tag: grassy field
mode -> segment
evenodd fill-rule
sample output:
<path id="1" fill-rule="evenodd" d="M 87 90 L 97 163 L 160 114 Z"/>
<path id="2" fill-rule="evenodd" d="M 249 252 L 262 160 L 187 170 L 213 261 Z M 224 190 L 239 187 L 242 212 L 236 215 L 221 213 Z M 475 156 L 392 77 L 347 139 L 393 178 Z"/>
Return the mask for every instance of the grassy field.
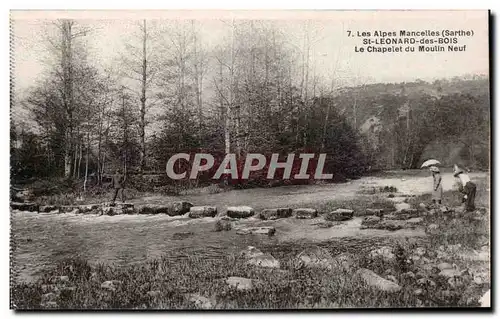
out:
<path id="1" fill-rule="evenodd" d="M 302 308 L 459 307 L 477 307 L 479 298 L 490 288 L 489 266 L 489 219 L 487 213 L 483 219 L 469 213 L 459 216 L 437 214 L 424 216 L 424 225 L 428 229 L 427 236 L 410 238 L 400 237 L 350 237 L 315 243 L 305 241 L 287 242 L 260 241 L 258 248 L 280 260 L 281 269 L 268 269 L 246 264 L 246 260 L 235 251 L 216 258 L 206 258 L 188 255 L 180 259 L 173 259 L 166 256 L 127 265 L 93 263 L 77 258 L 66 259 L 55 265 L 34 282 L 15 284 L 11 292 L 12 302 L 17 309 L 191 309 L 199 308 L 218 309 L 293 309 Z M 347 254 L 350 260 L 348 268 L 337 266 L 330 269 L 296 268 L 296 257 L 301 251 L 320 246 L 332 255 Z M 326 201 L 319 209 L 325 211 L 338 207 L 349 207 L 361 212 L 367 207 L 392 209 L 391 202 L 379 196 L 358 196 L 354 198 Z M 360 268 L 370 269 L 382 277 L 390 278 L 403 288 L 397 293 L 384 292 L 369 286 L 354 273 Z M 477 206 L 489 208 L 489 184 L 487 178 L 475 179 L 478 185 Z M 255 279 L 251 290 L 241 291 L 229 286 L 225 280 L 232 276 Z M 440 275 L 436 267 L 442 263 L 450 263 L 460 270 L 460 276 L 450 280 Z M 385 246 L 393 248 L 395 257 L 390 260 L 370 256 L 370 250 Z M 456 192 L 446 191 L 444 201 L 449 207 L 459 206 L 460 199 Z M 420 202 L 429 203 L 430 196 L 425 194 L 407 200 L 410 205 L 417 207 Z M 105 281 L 114 281 L 108 289 L 101 287 Z"/>

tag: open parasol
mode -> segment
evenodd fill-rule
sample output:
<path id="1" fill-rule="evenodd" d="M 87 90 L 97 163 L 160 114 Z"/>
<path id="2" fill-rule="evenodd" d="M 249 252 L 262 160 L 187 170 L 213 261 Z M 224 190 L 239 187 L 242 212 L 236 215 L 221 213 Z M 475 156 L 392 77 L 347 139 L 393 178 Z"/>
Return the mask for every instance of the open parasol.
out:
<path id="1" fill-rule="evenodd" d="M 426 161 L 422 164 L 421 168 L 426 168 L 430 166 L 436 166 L 441 164 L 438 160 L 434 159 L 430 159 Z"/>

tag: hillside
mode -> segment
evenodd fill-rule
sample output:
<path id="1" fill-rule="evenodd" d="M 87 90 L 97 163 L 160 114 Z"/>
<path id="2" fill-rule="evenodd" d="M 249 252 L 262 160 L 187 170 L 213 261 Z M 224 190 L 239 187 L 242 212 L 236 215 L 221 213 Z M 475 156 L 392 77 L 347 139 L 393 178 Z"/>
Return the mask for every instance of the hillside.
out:
<path id="1" fill-rule="evenodd" d="M 344 115 L 366 140 L 367 147 L 376 154 L 370 154 L 374 159 L 378 168 L 414 168 L 422 161 L 428 158 L 439 158 L 446 166 L 458 162 L 466 165 L 487 168 L 489 159 L 489 128 L 490 124 L 489 81 L 485 76 L 454 78 L 450 80 L 437 80 L 432 83 L 422 81 L 388 84 L 380 83 L 354 87 L 343 88 L 338 92 L 336 106 L 339 112 Z"/>

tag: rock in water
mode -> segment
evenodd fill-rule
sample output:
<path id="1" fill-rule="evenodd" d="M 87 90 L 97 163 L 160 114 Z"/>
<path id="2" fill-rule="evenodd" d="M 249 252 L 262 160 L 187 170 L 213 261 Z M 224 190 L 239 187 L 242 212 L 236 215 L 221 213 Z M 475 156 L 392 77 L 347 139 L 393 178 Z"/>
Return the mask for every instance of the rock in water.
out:
<path id="1" fill-rule="evenodd" d="M 276 230 L 274 227 L 268 226 L 264 226 L 260 227 L 250 227 L 237 229 L 236 233 L 242 235 L 254 234 L 258 234 L 272 236 L 275 234 Z"/>
<path id="2" fill-rule="evenodd" d="M 92 204 L 88 205 L 84 205 L 80 206 L 80 213 L 85 214 L 96 214 L 100 213 L 101 209 L 101 205 L 95 204 Z"/>
<path id="3" fill-rule="evenodd" d="M 214 229 L 214 231 L 218 232 L 223 231 L 229 231 L 233 228 L 232 227 L 231 221 L 223 219 L 218 219 L 215 224 Z"/>
<path id="4" fill-rule="evenodd" d="M 59 206 L 59 209 L 60 213 L 68 213 L 72 212 L 76 207 L 77 209 L 77 206 L 65 205 L 61 206 Z"/>
<path id="5" fill-rule="evenodd" d="M 361 224 L 363 225 L 361 226 L 373 226 L 379 223 L 381 219 L 379 218 L 381 217 L 373 216 L 367 216 L 365 217 L 364 217 Z"/>
<path id="6" fill-rule="evenodd" d="M 115 207 L 121 209 L 121 214 L 134 214 L 136 213 L 134 205 L 130 203 L 117 203 Z"/>
<path id="7" fill-rule="evenodd" d="M 384 214 L 384 210 L 382 209 L 376 209 L 368 208 L 365 210 L 365 214 L 368 215 L 372 215 L 376 216 L 380 218 L 382 218 Z"/>
<path id="8" fill-rule="evenodd" d="M 273 209 L 264 209 L 259 215 L 260 218 L 264 220 L 273 220 L 281 218 L 287 218 L 291 216 L 292 216 L 292 209 L 290 208 L 277 208 Z"/>
<path id="9" fill-rule="evenodd" d="M 46 213 L 58 210 L 58 207 L 54 205 L 43 205 L 45 206 L 40 206 L 39 208 L 39 212 L 42 213 Z"/>
<path id="10" fill-rule="evenodd" d="M 183 201 L 174 202 L 163 205 L 157 204 L 146 204 L 138 207 L 138 214 L 166 214 L 170 216 L 178 216 L 183 215 L 189 212 L 190 208 L 193 207 L 193 204 Z"/>
<path id="11" fill-rule="evenodd" d="M 409 214 L 398 212 L 400 213 L 394 214 L 394 213 L 384 216 L 385 220 L 406 220 L 411 218 Z"/>
<path id="12" fill-rule="evenodd" d="M 318 268 L 331 269 L 333 265 L 334 261 L 332 256 L 326 249 L 319 247 L 313 247 L 304 250 L 297 255 L 295 262 L 296 268 L 300 268 L 304 267 L 309 268 Z"/>
<path id="13" fill-rule="evenodd" d="M 15 202 L 11 202 L 10 205 L 12 209 L 20 210 L 21 211 L 38 212 L 39 210 L 39 205 L 35 203 L 25 203 Z"/>
<path id="14" fill-rule="evenodd" d="M 330 221 L 344 221 L 349 220 L 353 218 L 354 211 L 349 209 L 342 209 L 340 208 L 336 210 L 331 212 L 330 212 L 325 215 L 325 220 Z"/>
<path id="15" fill-rule="evenodd" d="M 168 214 L 169 209 L 168 206 L 163 205 L 147 204 L 146 204 L 139 207 L 138 208 L 138 213 L 141 214 Z"/>
<path id="16" fill-rule="evenodd" d="M 382 229 L 386 230 L 395 231 L 403 228 L 404 224 L 404 222 L 396 220 L 385 220 L 387 221 L 383 221 L 376 226 L 377 229 Z"/>
<path id="17" fill-rule="evenodd" d="M 404 209 L 398 213 L 406 214 L 410 216 L 410 218 L 414 218 L 419 217 L 419 211 L 417 209 L 409 208 L 408 209 Z"/>
<path id="18" fill-rule="evenodd" d="M 102 214 L 111 216 L 116 215 L 131 214 L 135 214 L 135 210 L 133 205 L 131 204 L 117 204 L 114 206 L 108 206 L 102 207 Z"/>
<path id="19" fill-rule="evenodd" d="M 255 212 L 253 208 L 248 206 L 236 206 L 232 207 L 228 207 L 227 210 L 227 216 L 231 217 L 232 218 L 247 218 L 252 216 L 256 213 Z"/>
<path id="20" fill-rule="evenodd" d="M 383 278 L 378 275 L 372 271 L 364 268 L 360 268 L 356 273 L 368 286 L 373 287 L 379 290 L 392 293 L 397 292 L 401 290 L 401 286 L 389 280 Z"/>
<path id="21" fill-rule="evenodd" d="M 424 220 L 422 219 L 424 218 L 418 217 L 416 218 L 411 218 L 406 221 L 407 223 L 415 225 L 420 224 L 422 224 Z"/>
<path id="22" fill-rule="evenodd" d="M 105 215 L 112 216 L 116 215 L 120 215 L 124 213 L 121 207 L 108 206 L 102 208 L 102 214 Z"/>
<path id="23" fill-rule="evenodd" d="M 214 217 L 217 215 L 217 208 L 214 206 L 194 206 L 190 208 L 189 213 L 189 217 L 192 218 Z"/>
<path id="24" fill-rule="evenodd" d="M 183 240 L 187 238 L 191 237 L 195 234 L 192 232 L 177 232 L 172 235 L 172 239 L 175 240 Z"/>
<path id="25" fill-rule="evenodd" d="M 247 264 L 261 267 L 270 268 L 280 268 L 280 262 L 270 254 L 264 254 L 262 255 L 254 256 L 247 261 Z"/>
<path id="26" fill-rule="evenodd" d="M 229 286 L 234 287 L 238 290 L 249 290 L 253 288 L 253 282 L 254 280 L 246 278 L 240 277 L 230 277 L 226 279 L 226 282 Z"/>
<path id="27" fill-rule="evenodd" d="M 319 215 L 318 214 L 316 209 L 306 208 L 298 208 L 293 210 L 293 213 L 297 219 L 310 219 L 315 218 Z"/>

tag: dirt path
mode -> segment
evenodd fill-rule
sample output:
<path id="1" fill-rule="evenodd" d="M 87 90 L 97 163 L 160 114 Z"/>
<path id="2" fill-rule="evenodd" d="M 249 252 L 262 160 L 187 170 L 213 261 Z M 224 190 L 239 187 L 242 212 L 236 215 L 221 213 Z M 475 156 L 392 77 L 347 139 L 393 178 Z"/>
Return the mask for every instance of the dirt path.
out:
<path id="1" fill-rule="evenodd" d="M 104 216 L 87 215 L 21 213 L 11 214 L 13 241 L 13 260 L 19 281 L 33 280 L 47 267 L 64 258 L 79 256 L 92 262 L 115 263 L 125 265 L 164 255 L 174 258 L 182 258 L 192 253 L 205 258 L 217 258 L 224 254 L 237 252 L 248 245 L 261 246 L 277 245 L 298 241 L 318 242 L 352 237 L 423 236 L 423 232 L 418 230 L 403 230 L 392 232 L 377 230 L 359 230 L 360 219 L 356 218 L 344 224 L 324 229 L 314 225 L 323 219 L 309 220 L 285 219 L 271 222 L 254 220 L 238 222 L 236 226 L 273 224 L 277 230 L 276 236 L 270 238 L 266 236 L 238 235 L 235 231 L 225 232 L 213 232 L 215 219 L 209 218 L 193 220 L 185 217 L 170 217 L 163 215 L 146 216 L 142 215 Z M 432 182 L 429 177 L 414 177 L 403 180 L 399 178 L 381 178 L 369 177 L 343 184 L 281 187 L 269 189 L 256 189 L 226 192 L 218 194 L 186 196 L 182 198 L 198 205 L 215 205 L 221 210 L 230 205 L 249 205 L 256 209 L 295 205 L 310 206 L 330 200 L 358 197 L 357 191 L 364 187 L 393 186 L 403 193 L 420 194 L 428 191 Z M 135 200 L 135 202 L 168 202 L 179 198 L 156 196 Z M 443 184 L 445 190 L 451 189 L 453 177 L 445 174 Z M 179 233 L 185 234 L 179 239 L 174 235 Z"/>

